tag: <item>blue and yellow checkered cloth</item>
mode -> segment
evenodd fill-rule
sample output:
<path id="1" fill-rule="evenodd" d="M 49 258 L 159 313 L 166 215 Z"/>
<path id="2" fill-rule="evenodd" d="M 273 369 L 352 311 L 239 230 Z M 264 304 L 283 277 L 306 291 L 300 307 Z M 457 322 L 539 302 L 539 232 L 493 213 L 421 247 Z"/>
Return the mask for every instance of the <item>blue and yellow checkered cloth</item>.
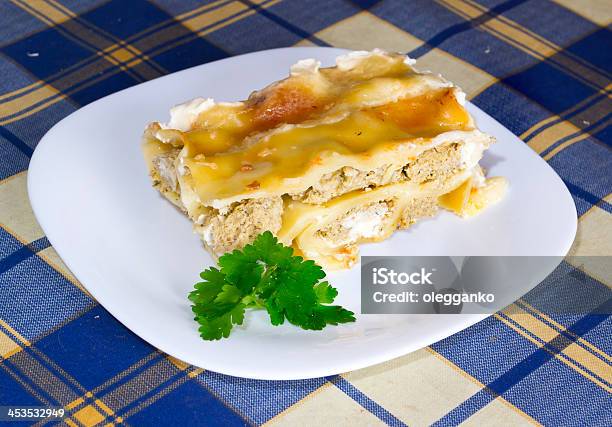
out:
<path id="1" fill-rule="evenodd" d="M 604 0 L 353 0 L 0 0 L 0 405 L 65 407 L 68 425 L 204 425 L 209 424 L 378 425 L 530 424 L 612 426 L 612 323 L 608 316 L 592 313 L 569 315 L 552 314 L 528 296 L 472 327 L 420 351 L 371 368 L 332 377 L 300 381 L 259 381 L 230 377 L 189 366 L 154 349 L 120 324 L 92 299 L 58 257 L 34 219 L 26 193 L 27 163 L 39 139 L 53 124 L 85 104 L 126 87 L 188 67 L 255 50 L 298 45 L 334 46 L 356 49 L 380 48 L 405 52 L 418 59 L 420 68 L 440 72 L 464 88 L 471 100 L 521 138 L 556 170 L 573 194 L 579 217 L 578 235 L 572 255 L 612 255 L 612 167 L 611 142 L 612 2 Z M 548 298 L 580 298 L 584 289 L 605 289 L 587 264 L 573 273 L 574 286 L 549 286 Z"/>

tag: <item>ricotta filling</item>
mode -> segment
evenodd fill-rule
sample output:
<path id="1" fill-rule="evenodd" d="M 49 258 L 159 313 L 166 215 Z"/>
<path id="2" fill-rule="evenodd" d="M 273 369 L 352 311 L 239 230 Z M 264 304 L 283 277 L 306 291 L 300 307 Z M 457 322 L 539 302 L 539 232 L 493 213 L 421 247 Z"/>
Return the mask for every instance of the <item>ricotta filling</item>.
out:
<path id="1" fill-rule="evenodd" d="M 370 238 L 378 236 L 382 232 L 383 219 L 389 214 L 389 209 L 386 203 L 381 203 L 374 206 L 372 209 L 360 210 L 349 215 L 342 220 L 341 225 L 344 228 L 348 230 L 348 240 L 351 242 L 357 241 L 361 238 Z"/>

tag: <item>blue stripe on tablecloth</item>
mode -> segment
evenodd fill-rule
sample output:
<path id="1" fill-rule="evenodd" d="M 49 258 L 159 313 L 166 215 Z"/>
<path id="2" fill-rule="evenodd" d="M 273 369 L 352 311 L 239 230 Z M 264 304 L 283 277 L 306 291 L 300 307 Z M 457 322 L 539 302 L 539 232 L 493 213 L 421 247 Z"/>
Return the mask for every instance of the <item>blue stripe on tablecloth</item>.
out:
<path id="1" fill-rule="evenodd" d="M 22 141 L 32 148 L 35 148 L 41 139 L 57 122 L 78 109 L 68 100 L 64 99 L 36 113 L 12 123 L 5 125 L 5 129 L 9 130 L 13 134 Z M 2 167 L 1 160 L 0 162 L 0 168 Z"/>
<path id="2" fill-rule="evenodd" d="M 603 199 L 601 199 L 593 194 L 565 180 L 563 181 L 573 195 L 587 202 L 591 205 L 598 205 L 602 209 L 608 212 L 608 213 L 612 213 L 612 205 Z"/>
<path id="3" fill-rule="evenodd" d="M 210 425 L 227 426 L 242 426 L 247 425 L 246 421 L 207 391 L 198 383 L 192 379 L 190 379 L 150 405 L 130 416 L 127 423 L 135 425 L 149 425 L 168 426 L 172 425 L 183 426 Z M 186 400 L 185 396 L 190 396 Z"/>
<path id="4" fill-rule="evenodd" d="M 92 55 L 93 52 L 85 48 L 76 42 L 67 37 L 55 27 L 49 27 L 43 31 L 32 34 L 11 44 L 3 46 L 0 50 L 0 52 L 10 58 L 37 77 L 42 80 L 59 72 L 64 68 L 81 61 Z M 39 56 L 34 58 L 27 55 L 28 52 L 38 52 Z M 44 61 L 40 60 L 40 52 L 44 55 Z"/>
<path id="5" fill-rule="evenodd" d="M 518 336 L 509 328 L 498 321 L 494 325 L 492 318 L 480 323 L 489 323 L 489 328 L 497 335 L 501 333 L 513 337 L 513 345 L 503 349 L 486 342 L 487 337 L 482 332 L 476 335 L 470 328 L 433 345 L 432 348 L 486 385 L 486 391 L 482 390 L 476 394 L 485 394 L 465 401 L 452 410 L 437 422 L 441 424 L 456 424 L 468 418 L 491 401 L 493 396 L 503 396 L 513 404 L 538 420 L 545 417 L 548 422 L 560 423 L 567 412 L 574 412 L 573 416 L 578 417 L 590 408 L 586 407 L 576 408 L 566 408 L 561 399 L 552 399 L 552 394 L 562 394 L 568 387 L 576 390 L 580 390 L 590 397 L 594 407 L 600 408 L 611 398 L 606 392 L 560 362 L 555 360 L 555 356 L 582 335 L 608 320 L 610 316 L 595 314 L 586 314 L 567 327 L 568 334 L 560 334 L 551 341 L 552 345 L 537 349 L 531 342 Z M 551 381 L 555 380 L 563 383 L 549 390 L 549 404 L 545 411 L 532 411 L 532 400 L 536 399 L 535 387 L 538 383 L 531 374 L 544 367 L 558 374 L 544 375 Z M 527 356 L 521 356 L 518 362 L 501 365 L 497 356 L 504 355 L 500 350 L 504 352 L 515 352 L 519 350 Z M 612 300 L 607 300 L 597 308 L 597 312 L 612 310 Z M 507 394 L 520 383 L 524 388 L 521 393 Z M 466 349 L 475 345 L 474 339 L 482 344 L 477 347 L 477 353 Z M 479 369 L 474 362 L 481 364 Z M 484 325 L 477 324 L 482 329 Z"/>
<path id="6" fill-rule="evenodd" d="M 26 406 L 35 406 L 48 403 L 41 399 L 40 399 L 28 390 L 18 381 L 19 375 L 10 367 L 6 363 L 2 362 L 0 365 L 0 402 L 9 402 L 19 404 Z"/>
<path id="7" fill-rule="evenodd" d="M 610 314 L 610 312 L 597 312 L 598 307 L 606 308 L 605 302 L 612 298 L 612 292 L 608 286 L 591 277 L 580 269 L 566 262 L 562 262 L 550 275 L 537 286 L 526 294 L 522 299 L 524 301 L 540 312 L 545 314 L 559 324 L 566 328 L 575 323 L 586 313 Z M 598 263 L 602 266 L 609 261 L 608 257 L 571 257 L 572 262 L 579 265 L 584 263 L 585 258 L 589 258 L 590 263 Z M 612 337 L 602 332 L 599 339 L 591 340 L 592 344 L 599 347 L 606 348 Z"/>
<path id="8" fill-rule="evenodd" d="M 34 382 L 38 388 L 48 395 L 49 399 L 56 405 L 62 406 L 70 402 L 66 400 L 62 401 L 52 395 L 51 390 L 57 391 L 61 386 L 62 391 L 72 392 L 76 396 L 84 395 L 86 391 L 80 384 L 76 383 L 73 378 L 66 377 L 54 360 L 46 358 L 32 346 L 22 346 L 22 350 L 12 357 L 4 360 L 3 363 L 9 363 L 15 370 L 20 372 L 20 378 L 23 379 L 29 374 L 28 368 L 30 368 L 32 362 L 39 364 L 44 369 L 38 372 L 39 375 Z M 70 396 L 65 394 L 64 399 Z"/>
<path id="9" fill-rule="evenodd" d="M 116 389 L 141 373 L 148 367 L 163 359 L 163 354 L 158 352 L 150 345 L 132 333 L 123 325 L 116 320 L 103 308 L 96 306 L 90 310 L 37 342 L 36 347 L 50 358 L 58 361 L 62 368 L 89 390 L 96 390 L 100 392 L 106 392 L 110 389 Z M 107 387 L 102 387 L 109 379 L 114 378 L 143 359 L 149 360 L 133 370 L 122 378 L 118 378 Z"/>
<path id="10" fill-rule="evenodd" d="M 320 46 L 328 46 L 330 45 L 307 31 L 272 12 L 249 0 L 238 0 L 243 4 L 247 5 L 254 10 L 260 15 L 264 17 L 294 34 L 302 38 L 307 39 Z"/>
<path id="11" fill-rule="evenodd" d="M 30 395 L 36 394 L 36 399 L 33 404 L 36 405 L 42 403 L 48 405 L 57 405 L 56 399 L 51 396 L 48 391 L 35 382 L 28 376 L 21 375 L 23 374 L 10 359 L 2 359 L 0 374 L 0 390 L 6 387 L 10 390 L 14 389 L 16 394 L 19 395 L 20 390 L 27 390 L 28 387 L 35 392 L 33 394 L 29 389 L 28 391 Z M 23 405 L 25 401 L 14 401 L 12 396 L 4 402 L 16 403 Z M 19 381 L 14 380 L 18 377 Z"/>
<path id="12" fill-rule="evenodd" d="M 425 41 L 423 45 L 409 53 L 409 56 L 417 58 L 427 53 L 434 48 L 438 47 L 451 38 L 460 33 L 470 30 L 483 24 L 501 14 L 525 2 L 527 0 L 510 0 L 490 8 L 488 14 L 483 14 L 474 19 L 456 24 L 441 31 L 439 33 Z"/>
<path id="13" fill-rule="evenodd" d="M 115 38 L 124 41 L 128 39 L 132 36 L 148 29 L 172 20 L 173 18 L 170 14 L 151 3 L 144 0 L 131 0 L 127 8 L 124 0 L 110 0 L 99 6 L 79 15 L 79 20 L 94 24 L 90 26 L 92 31 L 100 33 L 99 29 L 103 29 L 106 33 L 111 34 Z"/>
<path id="14" fill-rule="evenodd" d="M 9 1 L 2 1 L 0 4 L 0 17 L 2 24 L 0 27 L 0 45 L 11 43 L 27 34 L 43 30 L 47 28 L 45 24 Z"/>
<path id="15" fill-rule="evenodd" d="M 0 274 L 0 317 L 26 339 L 31 341 L 65 322 L 74 315 L 82 312 L 94 303 L 91 299 L 52 267 L 37 256 L 24 256 L 21 251 L 19 256 L 7 263 L 13 266 Z M 3 248 L 20 248 L 24 245 L 0 227 L 0 242 Z M 34 245 L 34 249 L 46 246 L 45 240 L 40 240 Z M 31 255 L 33 250 L 28 249 Z M 2 253 L 6 256 L 4 249 Z"/>
<path id="16" fill-rule="evenodd" d="M 148 387 L 144 393 L 140 393 L 137 398 L 130 402 L 126 405 L 114 411 L 116 416 L 122 416 L 135 408 L 143 402 L 157 395 L 165 389 L 175 385 L 180 380 L 186 377 L 187 372 L 177 370 L 174 374 L 167 378 L 159 384 L 152 387 Z M 206 395 L 206 391 L 202 389 L 201 393 Z M 188 381 L 193 381 L 193 379 L 189 379 Z"/>
<path id="17" fill-rule="evenodd" d="M 566 113 L 560 114 L 558 118 L 547 123 L 539 127 L 529 134 L 524 138 L 524 142 L 528 142 L 534 137 L 543 131 L 566 120 L 569 120 L 581 113 L 587 110 L 599 102 L 606 99 L 610 96 L 611 92 L 609 90 L 604 92 L 600 93 L 593 97 L 587 102 L 583 104 L 580 108 L 575 109 L 571 109 Z"/>
<path id="18" fill-rule="evenodd" d="M 515 47 L 495 36 L 478 28 L 470 28 L 463 31 L 458 32 L 437 47 L 469 63 L 493 76 L 501 78 L 537 63 L 538 59 Z M 464 19 L 443 6 L 433 2 L 422 1 L 420 2 L 412 2 L 407 5 L 394 2 L 385 2 L 372 8 L 373 13 L 423 40 L 434 38 L 440 33 L 442 29 L 464 24 Z"/>
<path id="19" fill-rule="evenodd" d="M 551 42 L 560 46 L 564 46 L 596 30 L 597 26 L 553 1 L 545 1 L 536 7 L 532 1 L 528 1 L 510 9 L 503 13 L 504 16 L 514 21 L 520 26 L 544 38 L 547 42 Z M 555 25 L 550 25 L 553 21 Z M 563 31 L 558 30 L 563 27 Z M 547 12 L 542 13 L 543 9 Z"/>
<path id="20" fill-rule="evenodd" d="M 17 264 L 39 252 L 51 246 L 49 242 L 45 236 L 41 238 L 36 240 L 27 245 L 23 246 L 12 253 L 6 256 L 0 260 L 0 274 L 5 272 Z"/>
<path id="21" fill-rule="evenodd" d="M 328 380 L 364 408 L 390 426 L 406 426 L 406 424 L 404 423 L 383 407 L 369 397 L 344 378 L 337 374 L 336 376 L 328 377 Z"/>
<path id="22" fill-rule="evenodd" d="M 558 330 L 558 335 L 552 341 L 548 342 L 516 321 L 510 316 L 504 313 L 498 313 L 499 317 L 516 329 L 521 331 L 542 346 L 543 349 L 548 351 L 554 355 L 558 355 L 559 360 L 570 363 L 572 367 L 589 374 L 589 379 L 593 379 L 601 384 L 605 387 L 612 389 L 612 383 L 578 360 L 566 354 L 562 353 L 563 347 L 560 351 L 558 346 L 566 347 L 573 343 L 577 345 L 578 336 L 567 330 L 562 332 Z M 603 358 L 599 358 L 602 360 L 609 365 L 609 362 Z M 599 316 L 602 314 L 598 313 L 590 315 L 594 316 Z M 601 309 L 608 309 L 612 307 L 608 306 Z"/>
<path id="23" fill-rule="evenodd" d="M 363 6 L 356 2 L 343 0 L 310 0 L 307 4 L 301 2 L 289 1 L 280 2 L 270 7 L 266 12 L 274 14 L 277 17 L 299 28 L 305 34 L 312 35 L 337 23 L 361 11 Z"/>
<path id="24" fill-rule="evenodd" d="M 541 312 L 536 311 L 532 307 L 527 305 L 521 300 L 518 300 L 514 303 L 523 310 L 531 315 L 550 328 L 556 331 L 562 336 L 569 338 L 574 338 L 573 334 L 569 332 L 560 324 L 551 322 L 549 316 L 544 317 Z M 603 362 L 609 363 L 608 359 L 598 352 L 593 350 L 594 349 L 578 339 L 575 343 L 575 345 L 586 351 Z M 536 335 L 530 332 L 531 337 Z M 590 331 L 597 330 L 595 328 Z M 603 381 L 607 381 L 604 378 Z"/>
<path id="25" fill-rule="evenodd" d="M 441 418 L 432 424 L 432 427 L 452 426 L 456 426 L 468 419 L 468 418 L 479 410 L 483 408 L 498 397 L 485 388 L 470 397 Z"/>
<path id="26" fill-rule="evenodd" d="M 0 180 L 3 180 L 26 169 L 29 163 L 30 158 L 18 149 L 14 145 L 0 135 Z"/>
<path id="27" fill-rule="evenodd" d="M 600 29 L 570 45 L 567 49 L 570 52 L 582 58 L 589 63 L 593 64 L 610 75 L 612 72 L 612 49 L 601 48 L 603 47 L 612 45 L 612 31 L 607 28 L 600 28 Z"/>
<path id="28" fill-rule="evenodd" d="M 571 188 L 579 217 L 595 204 L 599 204 L 603 198 L 612 193 L 612 176 L 609 172 L 612 167 L 612 157 L 610 148 L 590 138 L 586 138 L 565 148 L 550 159 L 549 164 L 557 173 Z M 608 205 L 603 203 L 604 208 Z"/>
<path id="29" fill-rule="evenodd" d="M 567 110 L 586 98 L 595 94 L 596 92 L 593 88 L 580 81 L 554 66 L 545 60 L 510 76 L 504 78 L 502 82 L 512 88 L 540 104 L 549 111 L 560 114 Z M 551 87 L 563 87 L 563 97 L 556 92 L 550 90 Z"/>
<path id="30" fill-rule="evenodd" d="M 33 149 L 31 148 L 23 141 L 3 126 L 0 126 L 0 136 L 4 138 L 12 144 L 16 148 L 22 153 L 28 157 L 31 157 L 33 153 Z"/>
<path id="31" fill-rule="evenodd" d="M 521 93 L 514 90 L 500 82 L 496 82 L 470 101 L 476 105 L 499 122 L 517 136 L 522 134 L 536 124 L 549 117 L 551 113 L 535 102 L 531 100 Z"/>
<path id="32" fill-rule="evenodd" d="M 324 378 L 318 378 L 296 381 L 267 381 L 233 377 L 210 371 L 204 371 L 196 377 L 199 382 L 234 410 L 255 424 L 262 424 L 307 396 L 327 382 Z"/>

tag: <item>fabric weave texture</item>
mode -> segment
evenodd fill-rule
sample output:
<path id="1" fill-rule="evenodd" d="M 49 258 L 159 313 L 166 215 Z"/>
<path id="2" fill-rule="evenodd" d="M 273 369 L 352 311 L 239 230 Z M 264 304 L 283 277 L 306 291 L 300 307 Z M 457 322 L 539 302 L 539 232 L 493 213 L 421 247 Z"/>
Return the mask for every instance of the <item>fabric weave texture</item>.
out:
<path id="1" fill-rule="evenodd" d="M 122 89 L 179 70 L 234 55 L 271 48 L 294 46 L 331 46 L 363 50 L 377 47 L 406 53 L 417 59 L 417 67 L 441 73 L 464 89 L 470 100 L 503 124 L 548 162 L 571 190 L 579 217 L 579 230 L 571 254 L 612 256 L 612 163 L 611 146 L 612 4 L 599 0 L 206 0 L 1 0 L 0 13 L 0 405 L 65 407 L 68 425 L 395 425 L 573 425 L 612 426 L 612 321 L 603 314 L 562 315 L 548 312 L 541 295 L 549 300 L 586 299 L 611 287 L 586 266 L 563 265 L 575 271 L 571 283 L 542 285 L 506 309 L 461 332 L 424 349 L 377 366 L 332 377 L 298 381 L 261 381 L 230 377 L 191 366 L 159 352 L 120 324 L 86 292 L 60 259 L 35 220 L 27 198 L 26 183 L 29 160 L 38 141 L 55 123 L 84 105 Z"/>

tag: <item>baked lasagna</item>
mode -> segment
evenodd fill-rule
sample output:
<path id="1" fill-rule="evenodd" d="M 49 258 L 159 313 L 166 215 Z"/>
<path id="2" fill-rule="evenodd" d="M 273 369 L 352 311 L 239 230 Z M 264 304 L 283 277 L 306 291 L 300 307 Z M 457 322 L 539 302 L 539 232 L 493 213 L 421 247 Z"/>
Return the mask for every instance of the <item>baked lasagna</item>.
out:
<path id="1" fill-rule="evenodd" d="M 485 178 L 478 162 L 494 139 L 476 128 L 474 121 L 464 106 L 465 95 L 460 89 L 440 76 L 416 71 L 414 61 L 403 55 L 375 50 L 371 52 L 354 52 L 338 57 L 335 66 L 323 69 L 315 59 L 302 60 L 292 66 L 288 77 L 252 93 L 246 101 L 228 103 L 199 98 L 171 108 L 169 123 L 152 122 L 144 131 L 144 152 L 154 187 L 192 220 L 207 249 L 215 256 L 243 247 L 267 229 L 301 255 L 329 269 L 347 268 L 357 261 L 359 243 L 382 241 L 399 229 L 405 229 L 420 219 L 433 216 L 441 207 L 464 217 L 471 216 L 502 197 L 506 184 L 502 178 Z"/>

